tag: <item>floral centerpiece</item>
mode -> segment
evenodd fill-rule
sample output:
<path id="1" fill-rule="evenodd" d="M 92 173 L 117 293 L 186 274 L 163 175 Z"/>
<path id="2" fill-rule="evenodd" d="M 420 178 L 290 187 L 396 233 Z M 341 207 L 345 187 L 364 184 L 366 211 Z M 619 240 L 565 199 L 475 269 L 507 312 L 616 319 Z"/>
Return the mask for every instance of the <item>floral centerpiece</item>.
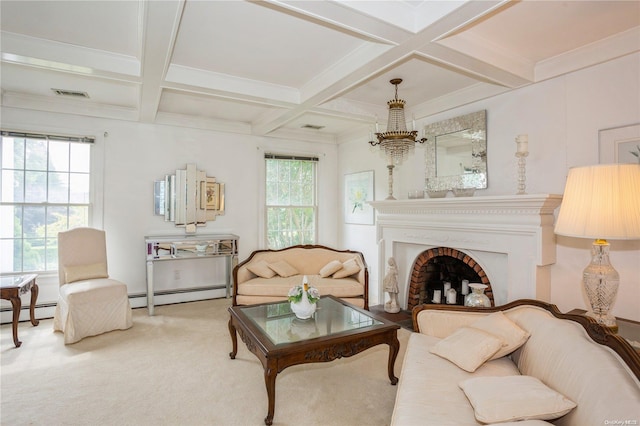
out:
<path id="1" fill-rule="evenodd" d="M 288 300 L 290 303 L 291 309 L 299 319 L 310 319 L 316 309 L 316 302 L 321 298 L 318 289 L 309 285 L 306 276 L 304 276 L 302 285 L 297 285 L 290 289 L 288 293 Z"/>

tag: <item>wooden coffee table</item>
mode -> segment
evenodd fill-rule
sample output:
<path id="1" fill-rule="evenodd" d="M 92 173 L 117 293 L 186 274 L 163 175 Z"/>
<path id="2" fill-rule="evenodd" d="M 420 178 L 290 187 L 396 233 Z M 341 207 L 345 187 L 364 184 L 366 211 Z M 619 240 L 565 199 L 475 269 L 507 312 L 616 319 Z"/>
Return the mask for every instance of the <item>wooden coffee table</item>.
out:
<path id="1" fill-rule="evenodd" d="M 34 309 L 38 294 L 38 287 L 36 283 L 37 274 L 26 274 L 24 275 L 10 275 L 0 277 L 0 295 L 2 299 L 8 300 L 12 303 L 13 316 L 12 327 L 13 335 L 13 339 L 15 347 L 20 347 L 22 342 L 18 341 L 18 323 L 20 314 L 21 304 L 20 296 L 31 291 L 30 308 L 30 319 L 33 326 L 37 326 L 40 322 L 35 319 Z"/>
<path id="2" fill-rule="evenodd" d="M 237 334 L 264 367 L 264 374 L 268 397 L 268 412 L 264 421 L 266 425 L 272 425 L 275 407 L 275 387 L 276 375 L 287 367 L 300 364 L 332 361 L 339 358 L 352 356 L 379 344 L 389 345 L 388 375 L 392 385 L 397 384 L 398 379 L 394 374 L 394 367 L 399 349 L 399 342 L 397 336 L 399 325 L 378 317 L 367 311 L 355 307 L 332 296 L 323 296 L 318 302 L 318 307 L 313 319 L 299 321 L 291 311 L 288 302 L 281 302 L 244 306 L 234 306 L 229 308 L 230 315 L 229 326 L 233 348 L 230 357 L 234 360 L 237 353 Z"/>

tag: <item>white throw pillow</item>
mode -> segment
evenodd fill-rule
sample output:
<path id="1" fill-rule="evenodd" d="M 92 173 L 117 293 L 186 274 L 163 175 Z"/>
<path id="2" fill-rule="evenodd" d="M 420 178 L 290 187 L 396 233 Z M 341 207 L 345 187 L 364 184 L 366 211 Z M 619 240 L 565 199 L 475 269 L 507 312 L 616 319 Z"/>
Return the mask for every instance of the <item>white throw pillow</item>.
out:
<path id="1" fill-rule="evenodd" d="M 478 377 L 463 381 L 458 385 L 464 392 L 474 409 L 476 420 L 485 423 L 494 423 L 523 420 L 551 420 L 561 417 L 576 407 L 575 403 L 544 384 L 537 378 L 530 376 L 504 376 L 502 377 Z"/>
<path id="2" fill-rule="evenodd" d="M 452 362 L 464 370 L 472 373 L 506 344 L 501 338 L 483 330 L 469 327 L 461 327 L 451 334 L 434 345 L 430 350 L 430 352 Z"/>
<path id="3" fill-rule="evenodd" d="M 358 273 L 361 269 L 357 262 L 355 258 L 353 258 L 346 261 L 342 264 L 342 268 L 333 274 L 333 278 L 344 278 L 352 275 Z"/>
<path id="4" fill-rule="evenodd" d="M 333 274 L 339 270 L 342 269 L 343 265 L 339 260 L 333 260 L 328 263 L 320 270 L 319 275 L 323 278 L 329 277 L 329 276 Z"/>
<path id="5" fill-rule="evenodd" d="M 106 263 L 95 263 L 95 264 L 71 266 L 64 267 L 65 279 L 66 283 L 70 283 L 83 280 L 102 278 L 108 278 L 107 267 Z"/>
<path id="6" fill-rule="evenodd" d="M 281 277 L 287 277 L 292 276 L 298 274 L 297 270 L 287 262 L 283 260 L 269 264 L 269 267 L 274 271 Z"/>
<path id="7" fill-rule="evenodd" d="M 530 334 L 521 328 L 501 312 L 495 312 L 480 319 L 471 324 L 470 327 L 484 330 L 503 339 L 508 344 L 490 358 L 497 359 L 507 355 L 514 351 L 524 344 L 528 339 Z"/>
<path id="8" fill-rule="evenodd" d="M 262 278 L 272 278 L 276 274 L 274 270 L 270 268 L 269 264 L 265 260 L 261 260 L 256 262 L 251 262 L 245 266 L 247 269 L 254 274 Z"/>

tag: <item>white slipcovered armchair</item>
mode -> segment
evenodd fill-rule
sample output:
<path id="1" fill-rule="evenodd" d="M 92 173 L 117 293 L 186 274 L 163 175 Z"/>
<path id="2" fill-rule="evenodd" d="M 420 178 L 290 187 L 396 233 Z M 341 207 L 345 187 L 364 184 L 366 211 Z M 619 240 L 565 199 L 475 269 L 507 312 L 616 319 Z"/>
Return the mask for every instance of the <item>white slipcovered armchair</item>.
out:
<path id="1" fill-rule="evenodd" d="M 98 335 L 109 331 L 129 329 L 132 325 L 132 315 L 126 284 L 109 278 L 108 274 L 105 231 L 91 228 L 76 228 L 58 234 L 59 281 L 60 285 L 58 302 L 55 310 L 53 326 L 55 331 L 63 331 L 65 344 L 75 343 L 85 337 Z"/>

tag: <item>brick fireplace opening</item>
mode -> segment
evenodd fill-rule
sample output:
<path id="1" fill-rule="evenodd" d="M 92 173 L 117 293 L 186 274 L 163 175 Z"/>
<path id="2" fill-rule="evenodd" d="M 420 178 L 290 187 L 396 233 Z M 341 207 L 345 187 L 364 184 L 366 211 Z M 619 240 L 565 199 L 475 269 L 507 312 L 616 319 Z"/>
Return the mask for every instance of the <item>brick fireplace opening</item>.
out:
<path id="1" fill-rule="evenodd" d="M 407 300 L 407 309 L 411 310 L 416 306 L 427 303 L 432 303 L 434 290 L 443 290 L 444 281 L 450 282 L 457 293 L 457 305 L 464 305 L 464 296 L 462 292 L 462 280 L 467 280 L 471 283 L 481 283 L 488 286 L 485 293 L 490 299 L 492 306 L 495 305 L 491 286 L 488 276 L 479 264 L 469 255 L 454 248 L 444 247 L 436 247 L 426 250 L 418 255 L 411 270 Z M 443 291 L 442 295 L 444 304 L 445 296 Z"/>

